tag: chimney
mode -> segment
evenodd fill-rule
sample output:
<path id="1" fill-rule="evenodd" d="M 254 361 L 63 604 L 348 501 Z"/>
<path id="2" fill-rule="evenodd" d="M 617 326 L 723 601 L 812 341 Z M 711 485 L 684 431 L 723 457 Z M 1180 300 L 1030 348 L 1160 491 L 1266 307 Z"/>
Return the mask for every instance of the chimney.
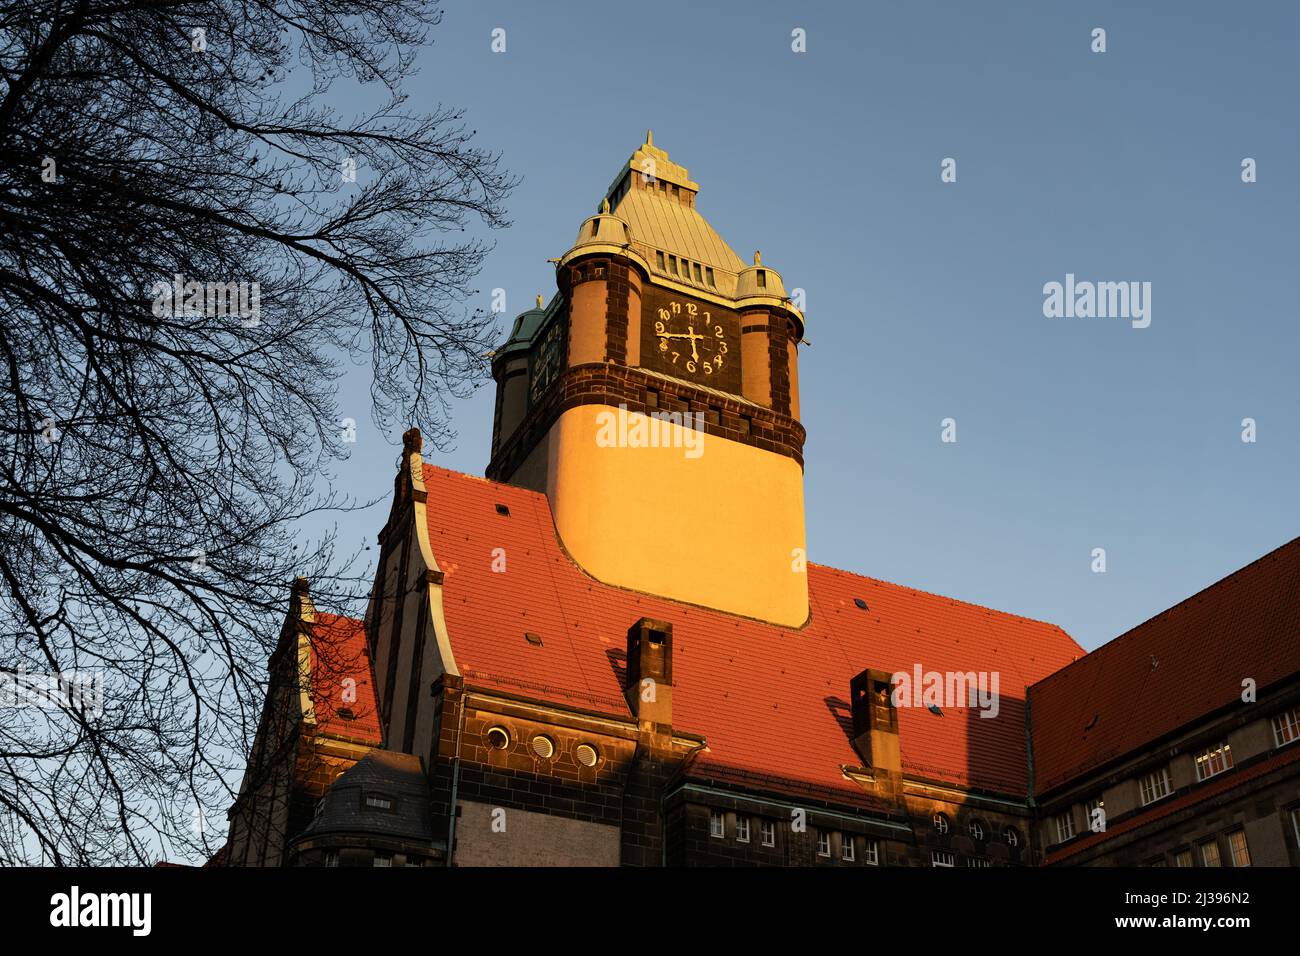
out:
<path id="1" fill-rule="evenodd" d="M 627 664 L 625 694 L 632 713 L 642 728 L 657 736 L 666 735 L 671 742 L 672 708 L 672 624 L 643 617 L 631 626 L 627 634 Z"/>
<path id="2" fill-rule="evenodd" d="M 896 795 L 901 784 L 901 756 L 896 708 L 891 700 L 893 687 L 890 672 L 866 669 L 851 679 L 850 688 L 853 735 L 853 744 L 865 767 L 873 769 L 877 790 L 890 796 Z"/>

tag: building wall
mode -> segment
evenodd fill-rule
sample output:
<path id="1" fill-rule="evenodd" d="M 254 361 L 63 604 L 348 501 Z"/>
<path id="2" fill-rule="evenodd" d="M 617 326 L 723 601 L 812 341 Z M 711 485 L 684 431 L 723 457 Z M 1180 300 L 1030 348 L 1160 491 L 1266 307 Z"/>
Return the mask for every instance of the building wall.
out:
<path id="1" fill-rule="evenodd" d="M 712 435 L 691 436 L 701 442 L 699 457 L 686 456 L 681 426 L 661 423 L 674 447 L 602 447 L 597 438 L 616 411 L 601 405 L 582 405 L 564 412 L 551 430 L 547 488 L 560 539 L 574 560 L 598 580 L 791 627 L 803 626 L 809 613 L 806 571 L 793 558 L 805 550 L 802 466 L 791 458 Z M 630 421 L 645 419 L 629 411 Z"/>
<path id="2" fill-rule="evenodd" d="M 516 808 L 510 809 L 468 800 L 459 802 L 460 811 L 454 860 L 457 866 L 580 866 L 595 867 L 618 866 L 620 861 L 620 827 Z"/>

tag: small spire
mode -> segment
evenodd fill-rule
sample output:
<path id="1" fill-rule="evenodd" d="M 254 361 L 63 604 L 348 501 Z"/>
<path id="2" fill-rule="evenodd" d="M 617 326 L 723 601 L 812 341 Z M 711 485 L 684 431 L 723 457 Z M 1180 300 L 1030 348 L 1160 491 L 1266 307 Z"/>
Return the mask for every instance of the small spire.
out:
<path id="1" fill-rule="evenodd" d="M 422 437 L 419 428 L 411 428 L 403 434 L 403 438 L 404 454 L 408 455 L 421 452 L 422 448 Z"/>
<path id="2" fill-rule="evenodd" d="M 653 138 L 651 129 L 647 129 L 646 137 L 645 141 L 645 145 L 649 146 L 653 146 Z"/>
<path id="3" fill-rule="evenodd" d="M 754 259 L 753 264 L 756 266 L 762 264 L 761 257 L 761 252 L 756 250 L 754 254 Z"/>
<path id="4" fill-rule="evenodd" d="M 610 213 L 610 204 L 607 196 L 602 200 L 601 211 L 602 214 L 606 214 Z"/>
<path id="5" fill-rule="evenodd" d="M 537 294 L 536 299 L 536 308 L 540 309 L 543 308 L 543 297 L 541 294 Z"/>

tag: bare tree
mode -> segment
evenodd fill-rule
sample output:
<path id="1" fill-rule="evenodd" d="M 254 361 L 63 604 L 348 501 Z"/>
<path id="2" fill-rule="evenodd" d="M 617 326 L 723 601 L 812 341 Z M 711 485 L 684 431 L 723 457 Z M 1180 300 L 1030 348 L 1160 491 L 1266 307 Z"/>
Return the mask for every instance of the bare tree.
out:
<path id="1" fill-rule="evenodd" d="M 513 183 L 496 155 L 477 148 L 456 109 L 411 110 L 403 93 L 415 53 L 441 14 L 419 0 L 0 0 L 0 435 L 0 675 L 8 686 L 30 686 L 38 674 L 92 673 L 103 680 L 103 709 L 53 687 L 44 706 L 10 706 L 0 685 L 0 864 L 148 862 L 160 853 L 210 853 L 212 830 L 192 826 L 199 813 L 218 814 L 229 800 L 229 776 L 258 724 L 267 653 L 275 643 L 293 575 L 307 574 L 318 606 L 349 607 L 364 587 L 337 558 L 330 538 L 307 543 L 296 533 L 305 515 L 350 504 L 321 488 L 322 469 L 347 449 L 333 394 L 344 357 L 370 351 L 376 419 L 390 429 L 415 423 L 434 444 L 447 441 L 446 400 L 481 381 L 494 323 L 467 301 L 488 247 L 465 229 L 504 226 L 502 202 Z M 369 112 L 345 118 L 327 104 L 341 83 L 379 94 Z"/>

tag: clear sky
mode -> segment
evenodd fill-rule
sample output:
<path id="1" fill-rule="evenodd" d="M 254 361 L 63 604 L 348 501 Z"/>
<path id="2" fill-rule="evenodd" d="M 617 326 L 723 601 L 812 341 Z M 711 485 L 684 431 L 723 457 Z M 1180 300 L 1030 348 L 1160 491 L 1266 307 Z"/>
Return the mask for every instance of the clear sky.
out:
<path id="1" fill-rule="evenodd" d="M 415 107 L 440 101 L 468 108 L 468 124 L 524 181 L 508 202 L 511 219 L 478 283 L 484 308 L 494 287 L 508 290 L 508 321 L 555 286 L 553 266 L 647 129 L 701 186 L 698 208 L 744 259 L 758 248 L 791 288 L 805 288 L 808 346 L 800 354 L 810 560 L 1060 624 L 1089 650 L 1296 536 L 1300 437 L 1297 310 L 1300 132 L 1296 109 L 1300 3 L 681 3 L 483 2 L 452 4 L 408 89 Z M 403 422 L 371 423 L 365 367 L 346 377 L 340 410 L 360 424 L 352 458 L 337 467 L 338 488 L 384 503 L 338 524 L 344 544 L 371 542 L 385 521 Z M 1151 326 L 1140 330 L 1123 319 L 1045 318 L 1043 286 L 1070 273 L 1080 280 L 1151 282 Z M 489 457 L 493 388 L 454 405 L 455 450 L 425 460 L 481 476 Z M 1243 158 L 1257 160 L 1258 182 L 1241 182 Z M 957 182 L 940 182 L 940 162 L 956 159 Z M 957 443 L 940 442 L 942 419 L 955 419 Z M 1091 53 L 1093 28 L 1105 28 L 1107 52 Z M 807 53 L 791 52 L 793 29 L 806 29 Z M 1245 417 L 1257 420 L 1257 442 L 1240 440 Z M 493 29 L 506 30 L 506 53 L 491 52 Z M 1093 573 L 1093 548 L 1105 548 L 1107 572 Z"/>

